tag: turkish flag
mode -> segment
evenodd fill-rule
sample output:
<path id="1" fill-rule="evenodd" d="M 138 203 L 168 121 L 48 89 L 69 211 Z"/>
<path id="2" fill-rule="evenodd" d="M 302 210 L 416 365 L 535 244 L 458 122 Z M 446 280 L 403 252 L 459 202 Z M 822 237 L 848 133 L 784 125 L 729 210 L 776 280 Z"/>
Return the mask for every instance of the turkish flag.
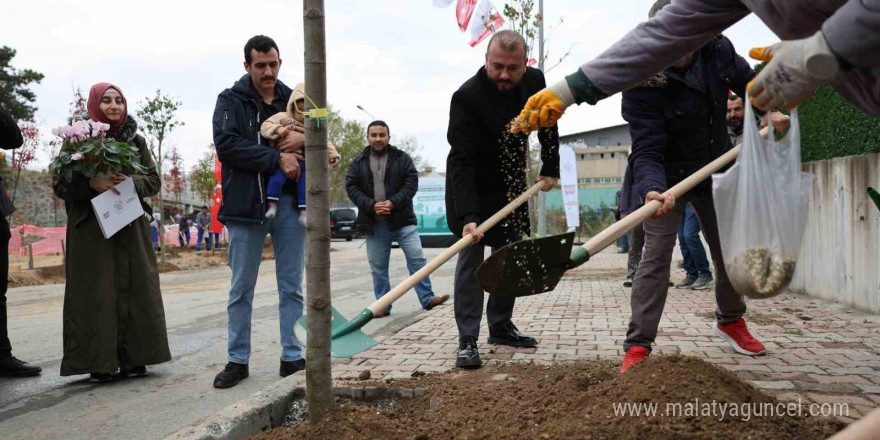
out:
<path id="1" fill-rule="evenodd" d="M 212 195 L 211 216 L 212 221 L 211 224 L 211 231 L 218 234 L 222 232 L 223 225 L 217 218 L 222 202 L 222 192 L 221 188 L 222 174 L 222 166 L 215 152 L 214 191 Z"/>
<path id="2" fill-rule="evenodd" d="M 456 15 L 458 24 L 461 31 L 464 32 L 467 28 L 477 4 L 477 0 L 458 0 L 456 8 Z"/>

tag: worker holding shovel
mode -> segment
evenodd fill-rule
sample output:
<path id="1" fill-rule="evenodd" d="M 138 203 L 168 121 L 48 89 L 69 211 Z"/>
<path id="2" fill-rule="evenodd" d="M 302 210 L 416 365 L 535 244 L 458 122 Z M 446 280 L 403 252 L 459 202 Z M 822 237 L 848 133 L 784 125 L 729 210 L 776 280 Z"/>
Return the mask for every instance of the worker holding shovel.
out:
<path id="1" fill-rule="evenodd" d="M 521 35 L 506 29 L 494 34 L 488 45 L 485 65 L 454 94 L 451 102 L 448 138 L 451 148 L 447 163 L 446 203 L 449 228 L 457 236 L 473 235 L 473 245 L 463 250 L 458 257 L 454 282 L 454 310 L 459 332 L 459 348 L 455 366 L 463 368 L 479 368 L 482 364 L 476 347 L 483 311 L 484 291 L 477 280 L 476 269 L 483 262 L 485 245 L 495 248 L 520 240 L 529 231 L 528 212 L 523 206 L 483 235 L 476 232 L 477 226 L 525 191 L 528 136 L 524 134 L 510 134 L 508 124 L 518 113 L 530 95 L 545 87 L 544 75 L 538 70 L 526 66 L 526 45 Z M 488 302 L 489 343 L 519 347 L 534 347 L 538 340 L 521 334 L 511 320 L 515 299 L 491 296 Z M 539 179 L 545 183 L 542 189 L 547 192 L 556 185 L 559 176 L 558 131 L 553 127 L 540 130 L 538 136 L 541 145 L 543 165 Z"/>
<path id="2" fill-rule="evenodd" d="M 724 266 L 710 181 L 704 181 L 678 200 L 671 194 L 663 195 L 667 188 L 683 180 L 731 148 L 726 121 L 728 89 L 740 94 L 755 74 L 747 62 L 736 53 L 731 42 L 725 37 L 719 35 L 699 49 L 686 55 L 671 67 L 623 94 L 622 114 L 629 124 L 634 146 L 629 161 L 632 168 L 634 194 L 642 201 L 660 200 L 663 204 L 653 217 L 643 223 L 645 234 L 645 252 L 635 275 L 631 299 L 632 313 L 624 346 L 625 352 L 621 372 L 643 359 L 649 354 L 656 335 L 667 295 L 671 260 L 678 229 L 689 203 L 695 210 L 712 256 L 716 272 L 715 298 L 717 303 L 715 333 L 733 346 L 739 354 L 764 355 L 765 347 L 749 333 L 743 318 L 746 308 L 743 297 L 732 288 Z M 652 17 L 670 1 L 658 0 L 649 12 Z"/>

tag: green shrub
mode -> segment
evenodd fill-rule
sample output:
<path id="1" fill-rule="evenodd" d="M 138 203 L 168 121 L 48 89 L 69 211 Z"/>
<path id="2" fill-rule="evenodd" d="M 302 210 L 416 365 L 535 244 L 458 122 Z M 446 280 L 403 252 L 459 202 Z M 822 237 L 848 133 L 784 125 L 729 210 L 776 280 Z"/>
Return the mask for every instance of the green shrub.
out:
<path id="1" fill-rule="evenodd" d="M 823 86 L 816 90 L 815 95 L 798 107 L 800 116 L 802 159 L 805 162 L 845 156 L 880 153 L 880 118 L 871 117 L 843 99 L 828 86 Z"/>
<path id="2" fill-rule="evenodd" d="M 880 153 L 880 118 L 871 117 L 848 102 L 839 95 L 829 86 L 820 86 L 814 95 L 798 106 L 801 130 L 802 161 L 806 162 L 846 156 Z M 753 68 L 759 73 L 766 63 L 759 63 Z"/>

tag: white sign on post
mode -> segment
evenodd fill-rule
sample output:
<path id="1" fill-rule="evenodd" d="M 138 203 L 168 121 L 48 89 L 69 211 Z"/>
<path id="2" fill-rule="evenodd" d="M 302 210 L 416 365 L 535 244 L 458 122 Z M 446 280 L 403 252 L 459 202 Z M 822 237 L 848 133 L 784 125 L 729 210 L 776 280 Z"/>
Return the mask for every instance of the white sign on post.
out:
<path id="1" fill-rule="evenodd" d="M 116 194 L 112 191 L 106 191 L 91 200 L 96 215 L 103 234 L 105 238 L 109 238 L 121 229 L 139 217 L 144 215 L 144 211 L 134 186 L 133 180 L 129 178 L 115 186 L 120 194 Z"/>
<path id="2" fill-rule="evenodd" d="M 567 228 L 579 227 L 578 178 L 576 164 L 576 158 L 572 148 L 566 145 L 560 146 L 560 176 L 563 204 L 566 215 Z"/>

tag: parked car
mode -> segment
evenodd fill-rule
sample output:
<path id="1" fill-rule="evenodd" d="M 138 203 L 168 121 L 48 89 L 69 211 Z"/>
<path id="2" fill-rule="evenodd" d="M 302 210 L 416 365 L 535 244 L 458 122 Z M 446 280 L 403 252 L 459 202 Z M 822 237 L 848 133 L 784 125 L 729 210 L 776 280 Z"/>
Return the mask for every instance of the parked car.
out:
<path id="1" fill-rule="evenodd" d="M 355 210 L 351 208 L 337 208 L 330 210 L 330 216 L 331 238 L 344 238 L 348 241 L 350 241 L 354 238 L 357 228 L 357 214 Z"/>

